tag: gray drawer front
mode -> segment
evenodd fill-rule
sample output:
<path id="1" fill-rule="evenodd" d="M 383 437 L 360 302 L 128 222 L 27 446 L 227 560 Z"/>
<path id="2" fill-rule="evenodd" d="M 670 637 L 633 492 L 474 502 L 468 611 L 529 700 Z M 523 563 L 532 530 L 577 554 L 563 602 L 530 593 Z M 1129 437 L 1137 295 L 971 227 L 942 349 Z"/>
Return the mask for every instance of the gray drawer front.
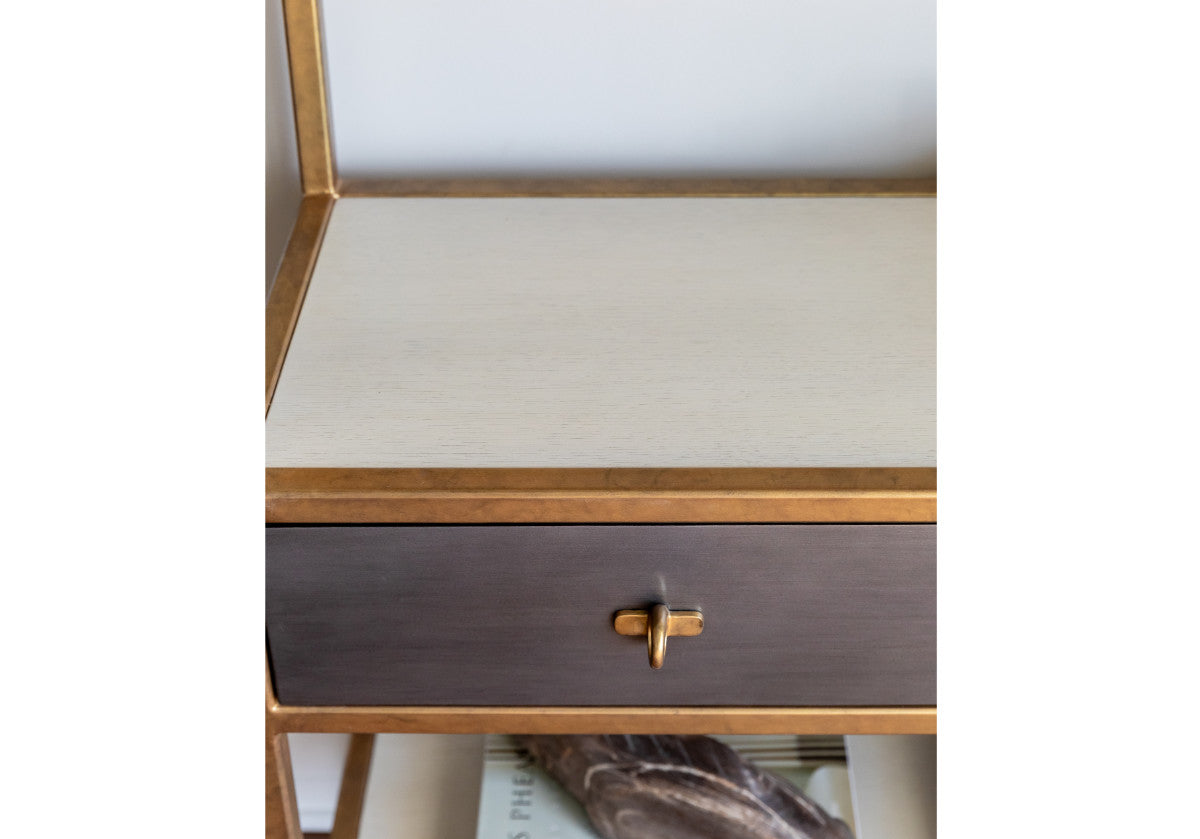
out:
<path id="1" fill-rule="evenodd" d="M 591 525 L 587 526 L 453 526 L 279 527 L 267 529 L 267 638 L 278 696 L 283 703 L 306 705 L 626 705 L 898 706 L 936 704 L 935 525 Z M 644 639 L 618 636 L 611 626 L 614 611 L 657 603 L 704 612 L 705 628 L 699 637 L 669 639 L 664 669 L 650 670 Z"/>

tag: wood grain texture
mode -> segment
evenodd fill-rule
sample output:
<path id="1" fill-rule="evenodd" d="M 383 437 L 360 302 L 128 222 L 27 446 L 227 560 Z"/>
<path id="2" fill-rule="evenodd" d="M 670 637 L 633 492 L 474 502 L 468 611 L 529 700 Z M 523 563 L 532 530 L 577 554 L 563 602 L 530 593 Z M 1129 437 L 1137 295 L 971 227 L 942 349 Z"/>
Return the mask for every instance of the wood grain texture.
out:
<path id="1" fill-rule="evenodd" d="M 266 406 L 268 410 L 301 309 L 334 200 L 328 196 L 308 196 L 302 199 L 295 225 L 269 297 L 266 310 Z"/>
<path id="2" fill-rule="evenodd" d="M 302 187 L 306 195 L 332 195 L 336 178 L 330 130 L 319 6 L 318 0 L 283 0 L 289 64 Z"/>
<path id="3" fill-rule="evenodd" d="M 338 194 L 343 197 L 674 197 L 682 196 L 708 197 L 936 196 L 936 178 L 883 178 L 879 179 L 815 178 L 658 178 L 650 177 L 628 178 L 526 178 L 507 177 L 503 178 L 436 178 L 344 179 L 339 182 Z"/>
<path id="4" fill-rule="evenodd" d="M 928 706 L 936 703 L 935 527 L 923 525 L 795 526 L 781 525 L 380 527 L 269 528 L 267 532 L 267 623 L 275 685 L 282 703 L 305 705 L 395 705 Z M 644 639 L 619 636 L 611 626 L 614 612 L 659 602 L 704 613 L 703 635 L 669 641 L 663 670 L 648 668 Z"/>
<path id="5" fill-rule="evenodd" d="M 935 447 L 934 199 L 845 197 L 754 199 L 339 199 L 268 416 L 266 465 L 274 467 L 409 468 L 444 467 L 932 467 Z"/>
<path id="6" fill-rule="evenodd" d="M 806 708 L 748 707 L 731 708 L 699 707 L 675 708 L 616 706 L 608 707 L 398 706 L 386 707 L 308 706 L 278 705 L 271 711 L 275 725 L 281 730 L 297 732 L 458 733 L 487 733 L 502 732 L 544 734 L 598 733 L 631 734 L 659 733 L 670 734 L 937 734 L 937 707 L 884 708 L 876 707 L 810 707 Z"/>
<path id="7" fill-rule="evenodd" d="M 356 734 L 352 737 L 343 772 L 334 822 L 329 839 L 357 839 L 359 830 L 375 738 L 373 734 Z"/>

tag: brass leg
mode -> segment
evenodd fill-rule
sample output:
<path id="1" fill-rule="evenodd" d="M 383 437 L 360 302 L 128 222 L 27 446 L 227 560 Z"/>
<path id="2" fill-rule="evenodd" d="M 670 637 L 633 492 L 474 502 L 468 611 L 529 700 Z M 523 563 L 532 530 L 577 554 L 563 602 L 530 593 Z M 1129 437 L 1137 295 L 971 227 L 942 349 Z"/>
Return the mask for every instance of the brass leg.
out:
<path id="1" fill-rule="evenodd" d="M 375 734 L 353 734 L 347 755 L 333 827 L 329 839 L 357 839 L 368 777 Z"/>
<path id="2" fill-rule="evenodd" d="M 302 839 L 289 750 L 285 733 L 273 733 L 268 726 L 266 741 L 266 839 Z"/>

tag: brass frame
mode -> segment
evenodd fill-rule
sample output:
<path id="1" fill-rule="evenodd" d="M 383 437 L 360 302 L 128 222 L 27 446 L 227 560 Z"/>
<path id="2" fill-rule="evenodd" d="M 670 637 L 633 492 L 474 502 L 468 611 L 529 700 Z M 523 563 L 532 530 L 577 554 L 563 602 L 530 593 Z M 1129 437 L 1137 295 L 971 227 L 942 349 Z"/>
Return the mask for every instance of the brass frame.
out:
<path id="1" fill-rule="evenodd" d="M 537 178 L 508 177 L 504 178 L 416 178 L 339 180 L 336 192 L 339 197 L 723 197 L 774 197 L 885 196 L 931 197 L 936 195 L 936 178 L 903 179 L 754 178 Z"/>
<path id="2" fill-rule="evenodd" d="M 492 733 L 567 734 L 571 733 L 660 734 L 936 734 L 936 707 L 640 707 L 538 706 L 522 707 L 480 706 L 394 706 L 382 707 L 328 706 L 318 707 L 275 705 L 267 713 L 276 730 L 293 732 L 412 733 Z"/>
<path id="3" fill-rule="evenodd" d="M 319 0 L 282 0 L 293 101 L 301 181 L 305 195 L 332 195 L 337 178 L 331 136 L 320 15 Z"/>
<path id="4" fill-rule="evenodd" d="M 265 808 L 266 836 L 270 839 L 302 839 L 287 733 L 290 729 L 280 724 L 275 715 L 278 703 L 275 697 L 268 663 L 266 674 L 265 778 L 266 804 Z"/>
<path id="5" fill-rule="evenodd" d="M 785 522 L 923 523 L 936 521 L 936 468 L 880 469 L 322 469 L 268 468 L 266 472 L 266 523 L 669 523 L 702 522 L 718 523 Z"/>
<path id="6" fill-rule="evenodd" d="M 298 318 L 335 199 L 329 194 L 308 195 L 302 199 L 297 218 L 267 303 L 266 318 L 266 407 L 268 411 L 293 331 Z"/>
<path id="7" fill-rule="evenodd" d="M 266 469 L 266 523 L 783 522 L 936 522 L 936 469 L 289 469 Z M 266 309 L 266 406 L 268 410 L 334 205 L 339 197 L 405 196 L 418 197 L 582 196 L 601 197 L 936 196 L 936 179 L 869 179 L 487 178 L 340 180 L 332 144 L 318 0 L 283 0 L 301 179 L 304 199 Z M 356 734 L 345 777 L 351 782 L 339 804 L 335 833 L 342 839 L 355 835 L 370 752 L 369 732 L 677 733 L 936 734 L 937 707 L 780 708 L 530 707 L 298 707 L 277 702 L 268 666 L 266 682 L 266 832 L 269 837 L 301 839 L 286 733 L 291 732 L 350 732 Z"/>
<path id="8" fill-rule="evenodd" d="M 335 813 L 334 821 L 329 839 L 357 839 L 367 784 L 369 777 L 370 761 L 374 746 L 374 734 L 363 733 L 352 736 L 342 775 L 342 781 Z"/>

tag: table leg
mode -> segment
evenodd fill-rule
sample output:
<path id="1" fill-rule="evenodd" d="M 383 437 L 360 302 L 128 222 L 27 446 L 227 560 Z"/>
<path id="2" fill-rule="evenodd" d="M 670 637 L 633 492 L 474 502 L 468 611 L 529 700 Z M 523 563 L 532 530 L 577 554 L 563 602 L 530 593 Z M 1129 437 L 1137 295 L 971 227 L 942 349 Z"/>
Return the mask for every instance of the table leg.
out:
<path id="1" fill-rule="evenodd" d="M 268 727 L 266 741 L 266 839 L 302 839 L 289 750 L 286 733 L 274 733 Z"/>

